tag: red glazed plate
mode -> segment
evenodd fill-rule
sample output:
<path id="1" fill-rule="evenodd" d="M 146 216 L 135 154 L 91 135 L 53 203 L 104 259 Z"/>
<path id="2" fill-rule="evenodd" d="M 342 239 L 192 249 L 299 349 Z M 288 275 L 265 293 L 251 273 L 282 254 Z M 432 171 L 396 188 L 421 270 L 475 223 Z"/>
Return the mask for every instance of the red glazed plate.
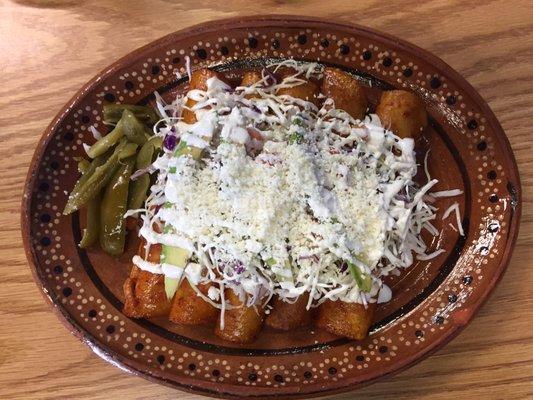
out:
<path id="1" fill-rule="evenodd" d="M 110 66 L 85 85 L 61 111 L 43 135 L 31 163 L 22 204 L 22 227 L 25 246 L 35 279 L 63 323 L 101 357 L 123 369 L 163 384 L 200 394 L 232 398 L 307 397 L 348 391 L 410 366 L 450 341 L 470 320 L 497 283 L 509 261 L 518 230 L 521 205 L 519 175 L 507 138 L 491 110 L 476 92 L 460 75 L 439 59 L 412 44 L 366 28 L 310 18 L 271 16 L 215 21 L 174 33 L 135 51 Z M 375 104 L 381 90 L 400 87 L 413 91 L 424 100 L 432 122 L 425 135 L 429 152 L 429 171 L 440 182 L 435 190 L 463 189 L 463 196 L 438 201 L 441 213 L 455 201 L 459 203 L 465 235 L 459 236 L 453 219 L 436 222 L 442 233 L 431 244 L 446 249 L 446 253 L 428 262 L 419 262 L 390 282 L 395 298 L 380 308 L 368 338 L 360 342 L 342 339 L 308 327 L 287 334 L 264 329 L 256 342 L 248 345 L 234 345 L 217 339 L 207 327 L 180 327 L 163 319 L 132 320 L 122 314 L 122 284 L 128 273 L 135 240 L 130 240 L 127 253 L 117 261 L 97 251 L 84 251 L 75 246 L 80 238 L 80 215 L 62 216 L 68 193 L 78 177 L 74 157 L 84 155 L 82 143 L 94 141 L 88 127 L 104 128 L 100 116 L 104 103 L 150 103 L 154 89 L 168 98 L 186 89 L 186 79 L 177 79 L 176 73 L 186 76 L 185 57 L 189 55 L 193 69 L 206 65 L 225 72 L 230 77 L 238 77 L 245 67 L 261 65 L 269 59 L 292 57 L 339 67 L 358 75 L 367 88 L 371 104 Z"/>

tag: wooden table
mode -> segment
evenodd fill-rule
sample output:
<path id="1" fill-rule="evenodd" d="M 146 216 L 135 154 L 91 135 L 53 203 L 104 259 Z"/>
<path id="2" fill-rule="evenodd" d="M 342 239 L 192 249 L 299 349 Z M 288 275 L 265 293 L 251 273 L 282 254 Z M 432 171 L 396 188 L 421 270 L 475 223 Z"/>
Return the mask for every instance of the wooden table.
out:
<path id="1" fill-rule="evenodd" d="M 209 1 L 149 1 L 2 0 L 0 8 L 0 171 L 0 316 L 0 398 L 137 399 L 198 399 L 202 397 L 176 391 L 127 374 L 101 360 L 66 330 L 48 308 L 32 279 L 22 246 L 19 219 L 21 194 L 29 162 L 40 135 L 59 109 L 81 85 L 112 61 L 165 34 L 211 19 L 262 13 L 306 14 L 356 22 L 406 39 L 438 55 L 466 77 L 489 103 L 509 136 L 521 172 L 524 203 L 521 231 L 511 264 L 498 288 L 476 318 L 457 339 L 436 354 L 406 372 L 356 392 L 359 399 L 533 399 L 533 260 L 533 181 L 533 134 L 533 4 L 527 0 L 461 1 L 399 1 L 395 7 L 381 1 L 299 0 L 269 1 L 262 5 L 247 0 Z M 356 395 L 348 394 L 337 398 L 350 399 Z"/>

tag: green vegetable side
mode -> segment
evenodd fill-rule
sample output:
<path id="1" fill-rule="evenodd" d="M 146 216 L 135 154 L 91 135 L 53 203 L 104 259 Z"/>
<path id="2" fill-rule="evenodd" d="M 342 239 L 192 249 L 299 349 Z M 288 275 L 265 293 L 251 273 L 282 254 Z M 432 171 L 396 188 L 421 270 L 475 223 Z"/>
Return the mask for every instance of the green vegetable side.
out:
<path id="1" fill-rule="evenodd" d="M 86 208 L 87 222 L 80 244 L 80 248 L 88 248 L 98 245 L 107 253 L 113 256 L 119 256 L 124 252 L 126 233 L 125 212 L 129 209 L 138 209 L 142 207 L 150 187 L 150 177 L 148 173 L 131 180 L 131 176 L 135 171 L 148 168 L 157 156 L 162 147 L 162 138 L 152 136 L 152 127 L 159 119 L 154 110 L 145 106 L 112 104 L 104 106 L 104 121 L 108 124 L 116 124 L 112 130 L 93 144 L 88 151 L 89 159 L 77 158 L 78 168 L 81 175 L 70 194 L 63 213 L 67 215 Z M 181 268 L 185 268 L 189 257 L 188 251 L 177 247 L 163 246 L 162 262 Z M 348 269 L 360 289 L 364 292 L 369 292 L 372 287 L 372 278 L 357 266 L 348 262 Z M 177 156 L 189 155 L 196 160 L 201 159 L 202 150 L 188 145 L 182 140 L 173 153 Z M 173 297 L 181 279 L 165 277 L 165 290 L 169 299 Z M 292 143 L 299 143 L 304 137 L 298 132 L 293 132 L 288 139 Z M 276 265 L 276 259 L 269 259 L 264 262 L 269 266 Z M 298 127 L 302 124 L 298 118 L 292 122 Z"/>
<path id="2" fill-rule="evenodd" d="M 85 208 L 87 215 L 87 224 L 79 247 L 87 248 L 99 245 L 104 251 L 113 256 L 120 256 L 124 250 L 126 231 L 124 213 L 129 209 L 136 209 L 142 207 L 150 186 L 150 178 L 147 173 L 134 180 L 130 179 L 133 172 L 147 168 L 157 156 L 162 146 L 162 138 L 152 137 L 152 126 L 160 119 L 151 107 L 133 105 L 112 104 L 103 106 L 104 122 L 115 126 L 110 132 L 95 142 L 88 150 L 89 159 L 81 158 L 77 159 L 78 169 L 82 174 L 70 194 L 63 213 L 67 215 Z"/>

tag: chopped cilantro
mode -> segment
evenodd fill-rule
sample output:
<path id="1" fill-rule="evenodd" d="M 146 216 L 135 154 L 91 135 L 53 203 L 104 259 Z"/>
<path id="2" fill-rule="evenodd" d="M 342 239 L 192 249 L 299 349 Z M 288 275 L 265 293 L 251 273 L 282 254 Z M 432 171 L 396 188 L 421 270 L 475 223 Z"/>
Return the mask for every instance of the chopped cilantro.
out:
<path id="1" fill-rule="evenodd" d="M 303 135 L 299 133 L 295 132 L 293 133 L 291 133 L 288 140 L 290 144 L 294 144 L 294 143 L 298 144 L 302 143 L 303 139 Z"/>
<path id="2" fill-rule="evenodd" d="M 304 126 L 303 120 L 297 117 L 295 117 L 294 119 L 293 117 L 292 124 L 302 127 Z"/>

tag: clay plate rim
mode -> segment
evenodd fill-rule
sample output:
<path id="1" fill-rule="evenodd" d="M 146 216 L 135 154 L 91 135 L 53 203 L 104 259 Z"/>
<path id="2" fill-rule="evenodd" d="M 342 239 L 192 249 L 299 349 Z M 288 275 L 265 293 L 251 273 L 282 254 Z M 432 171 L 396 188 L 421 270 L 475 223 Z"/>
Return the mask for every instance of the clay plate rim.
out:
<path id="1" fill-rule="evenodd" d="M 234 398 L 235 394 L 207 391 L 200 387 L 179 384 L 160 376 L 153 375 L 127 364 L 128 358 L 108 348 L 71 318 L 63 306 L 54 302 L 44 287 L 37 266 L 37 257 L 30 243 L 30 210 L 32 189 L 35 185 L 37 167 L 56 127 L 77 102 L 93 89 L 99 81 L 113 74 L 131 61 L 140 58 L 144 53 L 190 36 L 217 29 L 230 29 L 235 23 L 250 26 L 255 22 L 264 27 L 271 23 L 273 28 L 294 23 L 305 23 L 323 27 L 337 27 L 364 33 L 417 56 L 442 70 L 466 92 L 480 108 L 487 121 L 494 131 L 500 147 L 505 150 L 503 156 L 512 168 L 506 172 L 516 188 L 517 203 L 511 223 L 508 229 L 509 233 L 502 258 L 497 270 L 486 284 L 483 293 L 477 303 L 469 305 L 463 324 L 456 325 L 446 335 L 435 341 L 429 347 L 403 359 L 374 379 L 353 385 L 349 383 L 336 389 L 328 389 L 326 385 L 322 391 L 310 394 L 295 393 L 281 396 L 274 395 L 258 397 L 248 396 L 250 398 L 287 398 L 314 397 L 344 392 L 372 383 L 379 379 L 402 371 L 432 354 L 441 348 L 460 333 L 486 301 L 508 266 L 518 234 L 522 205 L 522 194 L 518 168 L 508 138 L 488 105 L 477 92 L 464 78 L 441 59 L 417 46 L 388 34 L 355 24 L 339 22 L 329 19 L 288 15 L 269 15 L 265 16 L 236 17 L 206 22 L 169 34 L 129 53 L 101 71 L 78 91 L 67 103 L 51 122 L 40 139 L 30 163 L 23 194 L 21 209 L 21 225 L 23 242 L 26 256 L 30 264 L 33 277 L 42 294 L 62 323 L 70 332 L 88 346 L 100 357 L 123 370 L 151 381 L 194 393 L 227 398 Z"/>

